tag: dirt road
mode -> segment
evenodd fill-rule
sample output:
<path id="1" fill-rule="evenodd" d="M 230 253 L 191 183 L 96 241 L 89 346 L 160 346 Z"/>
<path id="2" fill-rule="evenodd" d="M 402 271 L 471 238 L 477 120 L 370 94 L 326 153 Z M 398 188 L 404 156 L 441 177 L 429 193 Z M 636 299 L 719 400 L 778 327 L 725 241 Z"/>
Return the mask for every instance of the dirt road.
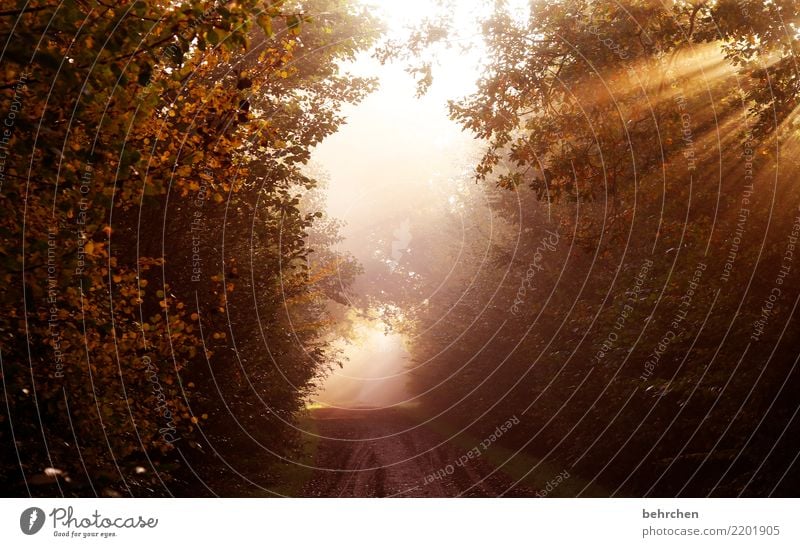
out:
<path id="1" fill-rule="evenodd" d="M 313 415 L 320 436 L 313 475 L 303 491 L 303 497 L 445 497 L 468 496 L 489 497 L 504 496 L 533 496 L 534 492 L 523 487 L 512 487 L 514 481 L 499 472 L 489 475 L 494 470 L 489 463 L 480 457 L 473 458 L 462 465 L 456 464 L 468 450 L 452 443 L 426 426 L 418 426 L 403 410 L 393 409 L 317 409 Z"/>

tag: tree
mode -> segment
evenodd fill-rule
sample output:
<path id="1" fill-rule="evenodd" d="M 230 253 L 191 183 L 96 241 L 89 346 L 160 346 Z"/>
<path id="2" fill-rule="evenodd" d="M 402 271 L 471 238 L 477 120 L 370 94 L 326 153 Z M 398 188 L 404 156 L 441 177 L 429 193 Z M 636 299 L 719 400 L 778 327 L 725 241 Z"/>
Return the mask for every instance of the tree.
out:
<path id="1" fill-rule="evenodd" d="M 344 121 L 336 114 L 342 103 L 359 101 L 371 88 L 372 82 L 338 73 L 338 63 L 368 45 L 376 32 L 374 21 L 351 3 L 339 0 L 214 2 L 189 0 L 182 2 L 65 3 L 33 2 L 0 15 L 0 28 L 8 46 L 3 62 L 3 91 L 7 125 L 0 200 L 5 211 L 20 211 L 0 218 L 0 265 L 5 289 L 0 298 L 0 321 L 4 390 L 2 442 L 27 455 L 18 463 L 10 450 L 4 450 L 3 480 L 35 494 L 44 482 L 50 492 L 134 493 L 141 496 L 178 487 L 177 476 L 193 478 L 185 462 L 208 463 L 214 432 L 225 429 L 239 440 L 253 438 L 213 413 L 235 389 L 241 394 L 230 401 L 249 428 L 267 409 L 241 409 L 265 398 L 277 420 L 266 428 L 276 460 L 291 452 L 291 414 L 299 407 L 320 367 L 327 366 L 323 328 L 310 318 L 324 298 L 302 265 L 309 253 L 306 234 L 318 217 L 299 212 L 296 188 L 313 188 L 316 182 L 301 173 L 310 149 Z M 256 332 L 251 322 L 239 335 L 239 343 L 254 356 L 245 363 L 237 361 L 232 329 L 225 316 L 247 307 L 237 291 L 246 286 L 261 297 L 255 304 L 266 315 L 265 332 Z M 299 343 L 287 339 L 288 323 L 278 316 L 285 303 L 303 321 Z M 263 349 L 262 335 L 292 382 L 279 384 Z M 190 493 L 204 492 L 196 483 L 180 486 Z M 307 342 L 317 360 L 309 360 L 301 348 Z M 251 273 L 254 285 L 240 278 Z"/>
<path id="2" fill-rule="evenodd" d="M 555 1 L 531 2 L 529 13 L 520 18 L 502 0 L 480 25 L 482 42 L 474 46 L 487 57 L 474 95 L 450 103 L 450 116 L 487 143 L 476 169 L 477 179 L 526 196 L 504 214 L 518 238 L 494 240 L 489 247 L 508 277 L 486 275 L 488 282 L 476 286 L 456 277 L 422 319 L 412 353 L 422 367 L 416 381 L 430 408 L 444 410 L 459 424 L 495 424 L 518 412 L 523 422 L 506 440 L 608 485 L 610 492 L 673 495 L 677 492 L 747 494 L 792 491 L 797 483 L 781 479 L 798 447 L 793 443 L 763 466 L 763 445 L 779 443 L 797 405 L 788 401 L 785 386 L 798 382 L 793 363 L 798 348 L 785 337 L 798 328 L 792 303 L 797 294 L 797 274 L 779 266 L 791 249 L 797 206 L 794 115 L 799 95 L 793 53 L 798 41 L 788 25 L 798 17 L 796 3 L 706 2 L 598 2 Z M 385 46 L 382 58 L 405 58 L 427 86 L 432 48 L 463 43 L 445 15 L 411 32 L 408 41 Z M 551 257 L 555 272 L 534 267 L 543 231 L 529 224 L 544 205 L 552 212 L 562 247 Z M 761 332 L 765 312 L 774 328 Z M 768 425 L 762 418 L 767 412 L 780 421 Z M 526 274 L 532 263 L 537 285 Z"/>

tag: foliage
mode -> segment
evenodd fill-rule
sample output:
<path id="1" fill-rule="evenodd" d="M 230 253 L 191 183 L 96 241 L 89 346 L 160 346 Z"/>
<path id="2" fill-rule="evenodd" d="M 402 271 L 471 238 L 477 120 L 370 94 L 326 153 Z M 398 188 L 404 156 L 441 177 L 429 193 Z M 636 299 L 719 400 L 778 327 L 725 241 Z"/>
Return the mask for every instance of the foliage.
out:
<path id="1" fill-rule="evenodd" d="M 414 385 L 428 408 L 464 426 L 494 425 L 514 414 L 526 417 L 512 435 L 517 445 L 605 483 L 611 492 L 634 494 L 764 494 L 793 491 L 797 482 L 783 479 L 798 445 L 786 442 L 782 426 L 790 427 L 794 408 L 786 386 L 797 386 L 795 301 L 799 288 L 792 256 L 798 218 L 796 110 L 798 103 L 795 33 L 789 29 L 799 15 L 795 2 L 607 2 L 546 0 L 532 3 L 526 17 L 515 16 L 502 1 L 480 27 L 486 57 L 476 93 L 450 103 L 451 117 L 486 142 L 486 152 L 476 165 L 477 178 L 508 191 L 505 197 L 488 187 L 493 206 L 487 213 L 475 200 L 465 213 L 471 227 L 466 248 L 457 248 L 463 237 L 443 238 L 426 250 L 416 245 L 414 256 L 439 256 L 435 276 L 418 289 L 431 297 L 413 320 Z M 446 16 L 417 28 L 404 43 L 389 44 L 381 53 L 383 59 L 404 58 L 419 75 L 433 48 L 458 42 Z M 463 218 L 444 219 L 450 230 L 461 230 Z M 486 215 L 493 219 L 492 232 L 477 229 Z M 768 462 L 764 447 L 784 443 Z M 559 234 L 558 245 L 541 243 L 553 233 Z"/>
<path id="2" fill-rule="evenodd" d="M 24 8 L 3 10 L 0 25 L 6 48 L 2 63 L 3 114 L 7 113 L 0 199 L 6 214 L 0 218 L 0 274 L 3 278 L 0 319 L 4 391 L 2 442 L 25 456 L 18 464 L 13 450 L 4 449 L 3 480 L 19 490 L 50 482 L 60 491 L 147 494 L 176 486 L 175 464 L 193 460 L 202 466 L 222 439 L 253 439 L 250 430 L 259 422 L 278 459 L 291 450 L 291 418 L 329 357 L 325 337 L 326 294 L 303 266 L 309 256 L 308 233 L 322 213 L 299 211 L 299 196 L 317 183 L 301 173 L 311 149 L 343 122 L 337 112 L 344 102 L 357 102 L 372 89 L 372 82 L 340 73 L 339 64 L 370 44 L 378 27 L 359 7 L 341 0 L 215 2 L 188 0 L 181 2 L 26 3 Z M 249 309 L 245 325 L 229 319 Z M 59 469 L 61 475 L 40 475 L 46 467 Z M 254 309 L 262 313 L 259 324 L 252 321 Z M 236 357 L 250 349 L 246 364 Z M 263 425 L 263 414 L 279 417 Z M 186 491 L 197 492 L 196 478 Z"/>

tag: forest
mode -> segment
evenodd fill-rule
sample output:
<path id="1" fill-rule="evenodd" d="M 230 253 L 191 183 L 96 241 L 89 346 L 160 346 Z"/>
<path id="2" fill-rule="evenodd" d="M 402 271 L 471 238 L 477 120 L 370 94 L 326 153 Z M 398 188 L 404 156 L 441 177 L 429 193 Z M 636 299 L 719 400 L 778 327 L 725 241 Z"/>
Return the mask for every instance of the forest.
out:
<path id="1" fill-rule="evenodd" d="M 800 268 L 800 72 L 794 52 L 800 45 L 800 6 L 793 0 L 619 0 L 478 0 L 455 7 L 449 0 L 379 6 L 357 0 L 66 0 L 1 1 L 0 214 L 0 482 L 4 496 L 562 496 L 796 496 L 800 493 L 798 399 Z M 406 115 L 394 100 L 368 103 L 387 90 L 386 66 L 409 78 L 409 102 L 433 100 L 443 84 L 454 94 L 441 104 L 442 115 L 470 145 L 445 149 L 454 174 L 445 181 L 400 182 L 406 171 L 431 162 L 394 148 L 391 132 L 413 131 L 425 143 L 426 122 Z M 362 139 L 392 151 L 397 163 L 367 172 L 356 193 L 334 172 L 370 164 L 369 154 L 342 136 L 368 106 L 371 117 L 397 112 L 396 130 L 363 130 Z M 470 87 L 448 81 L 448 63 L 459 57 L 480 63 Z M 340 374 L 370 386 L 371 398 L 330 395 Z M 391 397 L 353 372 L 355 364 L 394 383 Z M 335 165 L 317 158 L 330 145 Z M 379 372 L 396 356 L 397 372 Z"/>

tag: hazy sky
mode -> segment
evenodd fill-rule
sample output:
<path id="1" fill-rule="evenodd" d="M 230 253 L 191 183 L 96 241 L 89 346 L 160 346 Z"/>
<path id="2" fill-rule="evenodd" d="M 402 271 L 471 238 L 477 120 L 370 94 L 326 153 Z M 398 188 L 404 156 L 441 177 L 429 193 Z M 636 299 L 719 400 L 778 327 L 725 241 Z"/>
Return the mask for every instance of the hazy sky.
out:
<path id="1" fill-rule="evenodd" d="M 347 124 L 317 148 L 313 156 L 314 162 L 330 175 L 329 196 L 329 214 L 346 222 L 344 234 L 355 241 L 363 241 L 358 235 L 386 223 L 387 217 L 397 218 L 426 200 L 448 198 L 447 183 L 470 165 L 469 152 L 474 145 L 472 138 L 447 117 L 446 99 L 469 91 L 474 72 L 466 61 L 459 61 L 441 69 L 430 93 L 419 99 L 415 97 L 416 84 L 400 65 L 381 66 L 365 54 L 352 68 L 360 74 L 378 75 L 381 88 L 359 105 L 345 108 Z M 345 242 L 344 247 L 360 258 L 373 251 Z M 387 225 L 388 234 L 398 227 Z"/>
<path id="2" fill-rule="evenodd" d="M 447 100 L 461 97 L 473 91 L 478 72 L 476 57 L 451 52 L 441 56 L 434 73 L 434 84 L 425 96 L 416 98 L 416 82 L 405 70 L 405 64 L 382 66 L 369 55 L 363 55 L 346 69 L 359 75 L 379 77 L 380 88 L 359 105 L 346 107 L 343 111 L 348 123 L 314 150 L 313 163 L 329 175 L 328 213 L 344 222 L 342 250 L 351 252 L 358 260 L 365 261 L 376 252 L 391 256 L 393 239 L 401 236 L 403 246 L 413 247 L 414 230 L 422 228 L 407 222 L 421 206 L 437 202 L 447 203 L 455 191 L 454 181 L 464 178 L 462 174 L 472 168 L 477 145 L 471 136 L 448 118 Z M 404 387 L 407 357 L 401 337 L 384 335 L 382 325 L 366 323 L 360 327 L 359 337 L 346 350 L 351 361 L 329 378 L 316 401 L 335 406 L 377 406 L 397 404 L 405 400 Z M 392 32 L 401 32 L 403 23 L 430 12 L 433 0 L 387 1 L 381 4 Z M 367 242 L 369 233 L 380 234 L 385 249 L 373 249 Z M 459 9 L 469 9 L 469 2 L 459 4 Z"/>
<path id="3" fill-rule="evenodd" d="M 474 146 L 472 138 L 447 117 L 446 99 L 470 90 L 465 75 L 474 75 L 468 66 L 452 64 L 440 72 L 439 80 L 424 98 L 415 98 L 415 81 L 398 65 L 383 67 L 366 56 L 352 67 L 358 73 L 380 76 L 380 89 L 359 105 L 346 108 L 347 125 L 316 149 L 313 161 L 329 174 L 328 213 L 346 222 L 341 248 L 363 261 L 377 251 L 391 256 L 393 239 L 399 231 L 409 234 L 403 244 L 412 247 L 415 226 L 403 222 L 416 208 L 433 200 L 447 200 L 450 194 L 450 182 L 471 165 L 468 153 Z M 399 336 L 385 336 L 381 325 L 364 325 L 362 334 L 347 351 L 349 361 L 342 370 L 335 370 L 316 401 L 335 406 L 379 406 L 396 404 L 405 400 L 404 384 L 407 358 Z M 382 234 L 386 249 L 372 249 L 367 242 L 369 233 Z"/>

